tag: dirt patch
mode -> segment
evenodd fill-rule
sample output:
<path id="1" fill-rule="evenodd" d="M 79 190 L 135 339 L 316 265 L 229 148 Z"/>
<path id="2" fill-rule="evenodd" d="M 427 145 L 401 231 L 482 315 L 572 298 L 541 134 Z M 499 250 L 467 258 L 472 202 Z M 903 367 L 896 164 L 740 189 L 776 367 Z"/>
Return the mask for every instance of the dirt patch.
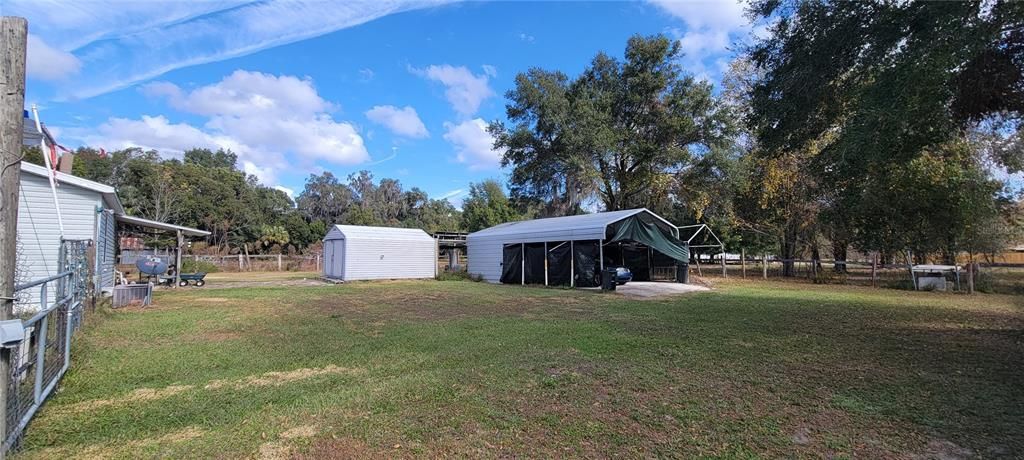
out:
<path id="1" fill-rule="evenodd" d="M 630 297 L 643 299 L 667 297 L 692 293 L 709 291 L 710 288 L 694 284 L 686 284 L 666 282 L 644 282 L 632 282 L 617 287 L 616 293 Z"/>
<path id="2" fill-rule="evenodd" d="M 63 458 L 102 459 L 124 458 L 126 453 L 139 451 L 148 447 L 182 443 L 195 440 L 203 436 L 206 432 L 196 427 L 190 427 L 153 438 L 148 438 L 112 444 L 101 444 L 75 448 L 74 450 L 60 449 L 44 449 L 38 452 L 40 458 Z"/>
<path id="3" fill-rule="evenodd" d="M 374 448 L 363 441 L 347 437 L 332 437 L 315 441 L 308 451 L 294 455 L 293 458 L 300 459 L 313 459 L 346 460 L 373 458 L 409 458 L 413 456 L 410 452 L 397 449 Z"/>
<path id="4" fill-rule="evenodd" d="M 305 368 L 288 371 L 275 371 L 247 377 L 240 379 L 226 379 L 209 381 L 202 389 L 213 390 L 225 388 L 241 389 L 256 386 L 276 386 L 324 375 L 358 374 L 363 370 L 345 368 L 331 365 L 321 368 Z M 116 398 L 83 401 L 66 406 L 56 406 L 51 410 L 79 413 L 117 405 L 154 401 L 169 397 L 198 388 L 193 385 L 171 385 L 163 388 L 141 388 Z"/>
<path id="5" fill-rule="evenodd" d="M 127 404 L 139 402 L 146 402 L 166 398 L 193 389 L 193 385 L 172 385 L 167 387 L 154 389 L 152 388 L 143 388 L 137 389 L 123 396 L 116 398 L 84 401 L 67 406 L 63 409 L 75 413 L 90 411 L 114 405 Z"/>
<path id="6" fill-rule="evenodd" d="M 306 438 L 315 436 L 317 432 L 316 427 L 312 425 L 304 425 L 287 430 L 279 435 L 283 439 Z"/>
<path id="7" fill-rule="evenodd" d="M 340 367 L 331 365 L 321 368 L 305 368 L 288 371 L 275 371 L 248 377 L 238 380 L 213 380 L 203 387 L 208 390 L 226 388 L 242 389 L 247 387 L 281 385 L 318 376 L 327 375 L 353 374 L 363 372 L 360 370 Z"/>
<path id="8" fill-rule="evenodd" d="M 958 460 L 970 458 L 974 457 L 974 452 L 970 449 L 959 446 L 952 442 L 944 439 L 936 439 L 929 442 L 924 451 L 920 454 L 910 456 L 915 459 L 946 460 Z"/>
<path id="9" fill-rule="evenodd" d="M 258 453 L 258 457 L 263 460 L 275 460 L 288 458 L 292 457 L 293 449 L 289 444 L 289 440 L 314 437 L 317 433 L 317 427 L 310 425 L 306 425 L 292 428 L 281 433 L 278 441 L 273 441 L 262 444 L 259 449 Z"/>
<path id="10" fill-rule="evenodd" d="M 328 286 L 333 285 L 318 278 L 309 278 L 303 279 L 288 279 L 264 281 L 256 280 L 233 280 L 229 281 L 221 280 L 213 280 L 207 279 L 207 283 L 205 287 L 194 289 L 223 288 L 265 287 L 282 287 L 286 286 L 293 287 L 301 287 Z"/>
<path id="11" fill-rule="evenodd" d="M 195 302 L 201 302 L 218 303 L 227 302 L 231 300 L 231 299 L 220 297 L 200 297 L 192 300 Z"/>

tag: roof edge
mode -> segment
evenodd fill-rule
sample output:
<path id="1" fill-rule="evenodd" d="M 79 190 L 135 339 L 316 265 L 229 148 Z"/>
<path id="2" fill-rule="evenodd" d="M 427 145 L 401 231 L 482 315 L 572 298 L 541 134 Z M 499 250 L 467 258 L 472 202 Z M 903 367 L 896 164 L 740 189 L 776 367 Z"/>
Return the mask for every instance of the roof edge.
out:
<path id="1" fill-rule="evenodd" d="M 110 207 L 114 210 L 116 214 L 123 215 L 125 212 L 114 187 L 104 184 L 54 170 L 54 176 L 57 182 L 75 186 L 101 194 Z M 20 164 L 21 171 L 40 177 L 49 177 L 48 168 L 23 161 Z"/>

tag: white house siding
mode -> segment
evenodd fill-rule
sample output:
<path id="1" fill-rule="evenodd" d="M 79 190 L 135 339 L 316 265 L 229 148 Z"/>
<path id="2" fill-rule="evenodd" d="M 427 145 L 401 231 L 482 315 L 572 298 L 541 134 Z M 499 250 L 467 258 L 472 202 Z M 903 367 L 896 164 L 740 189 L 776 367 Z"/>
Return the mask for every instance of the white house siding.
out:
<path id="1" fill-rule="evenodd" d="M 116 224 L 113 211 L 106 210 L 98 215 L 98 225 L 96 241 L 96 259 L 95 268 L 96 274 L 95 279 L 97 292 L 102 291 L 112 291 L 114 284 L 114 279 L 116 243 Z"/>
<path id="2" fill-rule="evenodd" d="M 341 276 L 328 276 L 345 280 L 410 279 L 435 277 L 436 267 L 436 245 L 435 240 L 421 230 L 391 228 L 336 225 L 324 239 L 325 255 L 328 247 L 334 256 L 331 271 L 340 272 Z"/>
<path id="3" fill-rule="evenodd" d="M 20 180 L 17 237 L 18 243 L 17 282 L 22 283 L 43 278 L 57 274 L 61 236 L 48 179 L 23 172 Z M 68 184 L 62 184 L 57 188 L 58 198 L 61 208 L 66 239 L 96 240 L 97 207 L 103 206 L 102 194 Z M 30 293 L 32 303 L 37 303 L 39 299 L 39 290 L 33 289 Z M 54 299 L 51 293 L 49 300 Z"/>

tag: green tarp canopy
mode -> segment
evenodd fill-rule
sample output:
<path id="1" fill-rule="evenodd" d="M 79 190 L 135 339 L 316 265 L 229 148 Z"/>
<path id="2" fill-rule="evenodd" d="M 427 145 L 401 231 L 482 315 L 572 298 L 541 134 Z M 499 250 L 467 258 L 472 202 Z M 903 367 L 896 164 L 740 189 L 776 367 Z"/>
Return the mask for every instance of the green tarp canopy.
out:
<path id="1" fill-rule="evenodd" d="M 661 253 L 674 259 L 683 264 L 689 264 L 689 249 L 687 243 L 683 242 L 674 236 L 664 231 L 654 223 L 643 222 L 637 214 L 616 223 L 617 229 L 615 235 L 607 242 L 632 241 L 642 243 L 656 250 Z"/>

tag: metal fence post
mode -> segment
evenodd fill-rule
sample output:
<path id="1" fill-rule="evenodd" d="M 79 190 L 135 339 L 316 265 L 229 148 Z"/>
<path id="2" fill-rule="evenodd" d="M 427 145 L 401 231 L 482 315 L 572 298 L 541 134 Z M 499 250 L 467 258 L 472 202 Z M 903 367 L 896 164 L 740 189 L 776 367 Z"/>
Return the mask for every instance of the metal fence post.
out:
<path id="1" fill-rule="evenodd" d="M 71 336 L 73 332 L 72 317 L 72 309 L 70 304 L 65 310 L 65 331 L 64 364 L 65 369 L 69 368 L 70 364 Z M 78 304 L 78 308 L 82 308 L 79 302 L 75 302 L 72 304 Z"/>
<path id="2" fill-rule="evenodd" d="M 47 331 L 49 319 L 49 315 L 45 315 L 41 320 L 41 324 L 38 330 L 37 342 L 36 372 L 34 390 L 34 400 L 36 404 L 42 404 L 42 396 L 43 382 L 45 367 L 45 354 Z"/>

